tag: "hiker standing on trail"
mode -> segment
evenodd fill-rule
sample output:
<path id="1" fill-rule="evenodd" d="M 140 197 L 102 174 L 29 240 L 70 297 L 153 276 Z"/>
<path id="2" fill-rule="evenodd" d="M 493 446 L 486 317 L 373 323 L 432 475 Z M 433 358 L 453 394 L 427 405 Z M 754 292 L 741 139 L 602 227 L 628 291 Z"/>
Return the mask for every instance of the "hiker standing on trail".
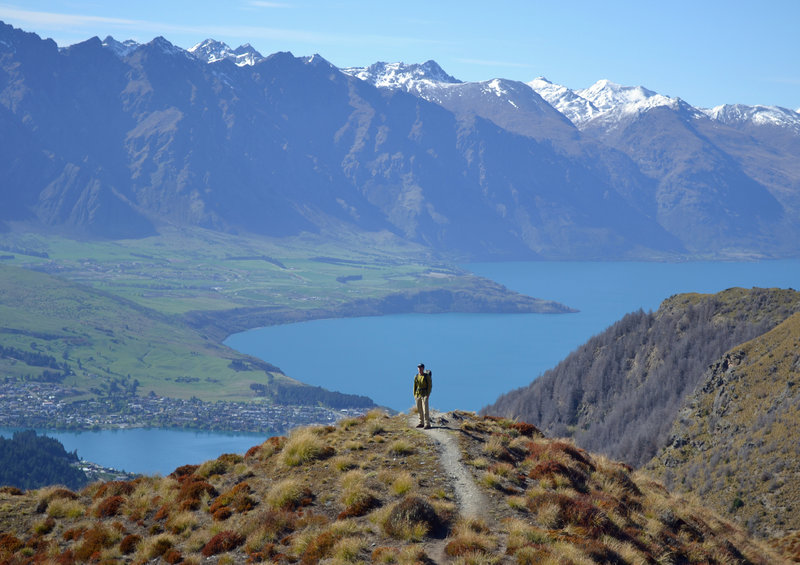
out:
<path id="1" fill-rule="evenodd" d="M 413 390 L 420 421 L 417 427 L 421 428 L 430 429 L 430 424 L 429 398 L 432 388 L 432 374 L 430 370 L 426 370 L 424 363 L 418 364 L 418 372 L 414 378 Z"/>

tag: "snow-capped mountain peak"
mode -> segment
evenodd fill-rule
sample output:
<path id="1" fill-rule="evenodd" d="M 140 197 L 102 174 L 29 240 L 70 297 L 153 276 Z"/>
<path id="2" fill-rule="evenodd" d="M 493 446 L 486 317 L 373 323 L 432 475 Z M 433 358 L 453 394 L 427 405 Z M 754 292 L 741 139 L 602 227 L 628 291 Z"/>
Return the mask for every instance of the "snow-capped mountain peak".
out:
<path id="1" fill-rule="evenodd" d="M 702 110 L 709 118 L 732 126 L 739 127 L 750 124 L 761 126 L 774 126 L 788 129 L 800 135 L 800 112 L 776 106 L 765 106 L 761 105 L 751 106 L 739 104 L 727 104 L 708 109 Z"/>
<path id="2" fill-rule="evenodd" d="M 574 124 L 578 125 L 591 119 L 600 112 L 594 104 L 585 98 L 581 97 L 572 90 L 564 86 L 556 84 L 543 77 L 539 77 L 527 83 L 527 84 L 543 98 L 555 108 L 564 115 Z"/>
<path id="3" fill-rule="evenodd" d="M 605 112 L 618 107 L 632 104 L 639 105 L 656 96 L 662 96 L 641 86 L 623 86 L 606 79 L 602 79 L 586 89 L 576 91 L 576 94 L 589 101 L 601 112 Z"/>
<path id="4" fill-rule="evenodd" d="M 366 67 L 356 67 L 342 68 L 340 71 L 370 83 L 378 87 L 407 90 L 410 83 L 426 82 L 431 83 L 444 83 L 457 84 L 462 82 L 447 74 L 435 61 L 430 60 L 421 64 L 408 64 L 400 62 L 389 63 L 383 62 L 378 62 Z"/>
<path id="5" fill-rule="evenodd" d="M 254 65 L 264 58 L 261 54 L 248 43 L 240 46 L 235 49 L 231 49 L 227 44 L 209 38 L 188 49 L 188 52 L 201 60 L 212 63 L 222 60 L 230 60 L 238 66 Z"/>

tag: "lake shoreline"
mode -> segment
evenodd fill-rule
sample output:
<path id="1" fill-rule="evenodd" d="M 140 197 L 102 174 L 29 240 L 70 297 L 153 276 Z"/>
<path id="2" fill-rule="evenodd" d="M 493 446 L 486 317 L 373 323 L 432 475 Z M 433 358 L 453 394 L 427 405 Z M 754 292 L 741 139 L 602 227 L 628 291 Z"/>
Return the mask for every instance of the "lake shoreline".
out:
<path id="1" fill-rule="evenodd" d="M 579 312 L 575 308 L 553 300 L 537 298 L 511 290 L 491 279 L 479 277 L 475 288 L 442 289 L 394 292 L 379 298 L 358 299 L 338 305 L 317 308 L 297 309 L 279 307 L 245 308 L 220 311 L 199 311 L 189 312 L 184 316 L 189 325 L 222 343 L 234 334 L 260 328 L 318 320 L 387 316 L 399 314 L 450 314 L 454 313 L 477 314 L 565 314 Z"/>

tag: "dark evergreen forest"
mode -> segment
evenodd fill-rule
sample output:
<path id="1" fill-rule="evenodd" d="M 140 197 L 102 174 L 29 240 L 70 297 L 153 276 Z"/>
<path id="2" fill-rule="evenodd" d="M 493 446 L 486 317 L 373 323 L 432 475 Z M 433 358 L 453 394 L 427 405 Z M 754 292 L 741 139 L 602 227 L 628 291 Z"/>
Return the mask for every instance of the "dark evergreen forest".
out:
<path id="1" fill-rule="evenodd" d="M 656 313 L 640 311 L 628 314 L 604 332 L 592 338 L 553 369 L 546 372 L 528 386 L 507 393 L 481 412 L 517 418 L 535 424 L 550 436 L 572 437 L 578 445 L 590 451 L 603 453 L 638 467 L 651 459 L 666 442 L 670 430 L 685 397 L 695 389 L 710 365 L 730 349 L 771 329 L 798 309 L 798 292 L 765 289 L 739 290 L 740 296 L 733 291 L 694 299 L 669 299 Z"/>
<path id="2" fill-rule="evenodd" d="M 79 459 L 76 452 L 68 453 L 58 440 L 45 436 L 38 436 L 34 430 L 14 432 L 12 439 L 0 438 L 0 486 L 12 486 L 21 489 L 33 489 L 55 484 L 64 485 L 71 489 L 77 489 L 89 483 L 85 473 L 75 466 Z"/>

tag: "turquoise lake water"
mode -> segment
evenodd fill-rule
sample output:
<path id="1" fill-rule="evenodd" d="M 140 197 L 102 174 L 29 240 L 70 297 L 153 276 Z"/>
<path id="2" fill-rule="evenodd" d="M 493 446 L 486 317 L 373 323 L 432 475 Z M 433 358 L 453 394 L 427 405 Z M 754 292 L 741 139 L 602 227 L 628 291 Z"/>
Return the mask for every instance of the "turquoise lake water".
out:
<path id="1" fill-rule="evenodd" d="M 734 286 L 800 288 L 800 260 L 736 263 L 598 263 L 560 262 L 468 264 L 466 268 L 528 295 L 559 301 L 581 312 L 561 315 L 517 314 L 511 315 L 469 314 L 411 315 L 315 321 L 253 330 L 232 336 L 225 342 L 233 348 L 263 358 L 301 381 L 343 392 L 368 395 L 379 404 L 404 412 L 411 407 L 412 378 L 418 362 L 424 361 L 435 373 L 431 407 L 441 410 L 477 410 L 495 400 L 499 394 L 523 386 L 560 361 L 574 349 L 630 311 L 657 309 L 663 299 L 681 292 L 717 292 Z M 243 453 L 266 438 L 255 434 L 234 434 L 152 429 L 82 432 L 47 432 L 84 459 L 130 472 L 168 474 L 180 465 L 205 461 L 226 453 Z M 0 434 L 9 437 L 11 430 L 0 430 Z"/>

